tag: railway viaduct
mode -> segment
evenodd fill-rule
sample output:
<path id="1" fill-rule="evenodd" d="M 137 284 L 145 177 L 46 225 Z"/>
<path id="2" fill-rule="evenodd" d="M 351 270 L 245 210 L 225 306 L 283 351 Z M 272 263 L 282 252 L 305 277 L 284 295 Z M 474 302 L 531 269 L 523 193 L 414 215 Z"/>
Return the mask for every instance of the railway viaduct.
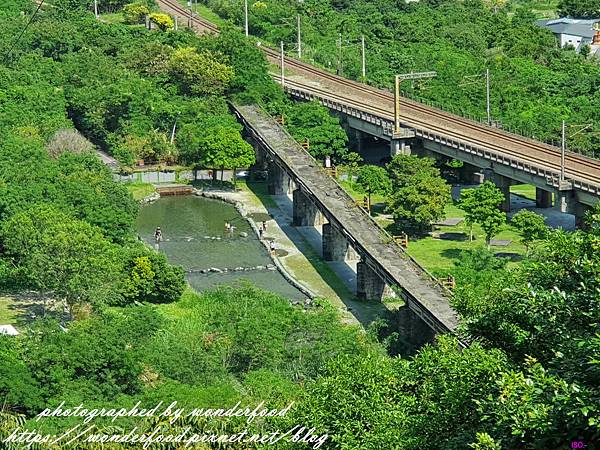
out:
<path id="1" fill-rule="evenodd" d="M 404 111 L 401 117 L 401 130 L 395 131 L 393 97 L 391 93 L 373 89 L 326 73 L 337 83 L 342 83 L 348 87 L 333 88 L 333 82 L 323 81 L 320 85 L 298 82 L 296 77 L 284 81 L 284 88 L 292 96 L 301 100 L 316 100 L 342 117 L 348 127 L 356 131 L 358 139 L 367 134 L 390 142 L 390 155 L 411 153 L 411 149 L 417 148 L 417 154 L 430 157 L 455 159 L 464 162 L 463 173 L 470 180 L 491 180 L 502 190 L 505 200 L 502 206 L 503 210 L 510 211 L 510 185 L 524 183 L 536 186 L 536 206 L 542 208 L 554 207 L 564 213 L 569 213 L 575 216 L 577 226 L 581 226 L 587 210 L 598 202 L 600 195 L 600 161 L 572 153 L 565 154 L 564 171 L 561 175 L 561 149 L 516 135 L 461 117 L 437 110 L 407 99 L 402 100 Z"/>
<path id="2" fill-rule="evenodd" d="M 450 293 L 433 277 L 413 260 L 363 209 L 357 206 L 354 201 L 334 179 L 328 175 L 319 163 L 281 127 L 271 118 L 255 106 L 234 106 L 234 111 L 245 128 L 247 140 L 253 143 L 257 153 L 257 165 L 268 170 L 269 193 L 276 195 L 292 194 L 293 208 L 293 225 L 299 227 L 322 227 L 323 258 L 329 261 L 344 261 L 358 255 L 360 260 L 357 264 L 357 297 L 364 300 L 381 300 L 390 296 L 401 296 L 406 305 L 399 313 L 399 325 L 404 337 L 416 345 L 429 341 L 435 334 L 455 331 L 459 320 L 449 303 Z"/>
<path id="3" fill-rule="evenodd" d="M 600 196 L 600 161 L 567 152 L 563 166 L 559 148 L 504 131 L 403 98 L 400 103 L 400 115 L 401 127 L 396 130 L 394 111 L 395 103 L 392 93 L 349 80 L 289 57 L 283 57 L 286 76 L 274 75 L 274 77 L 292 97 L 302 100 L 316 100 L 341 116 L 348 127 L 356 131 L 359 138 L 366 134 L 390 141 L 391 156 L 417 148 L 419 153 L 432 157 L 457 159 L 465 163 L 465 171 L 477 174 L 496 183 L 505 195 L 504 210 L 510 210 L 510 185 L 514 183 L 528 183 L 536 186 L 536 202 L 538 207 L 553 207 L 576 216 L 576 223 L 580 225 L 587 209 L 597 203 Z M 190 11 L 179 4 L 177 0 L 158 0 L 159 5 L 166 11 L 179 18 L 180 23 L 187 23 L 199 33 L 218 33 L 218 28 L 213 24 L 197 16 L 190 16 Z M 281 67 L 282 59 L 277 51 L 263 46 L 268 61 Z"/>

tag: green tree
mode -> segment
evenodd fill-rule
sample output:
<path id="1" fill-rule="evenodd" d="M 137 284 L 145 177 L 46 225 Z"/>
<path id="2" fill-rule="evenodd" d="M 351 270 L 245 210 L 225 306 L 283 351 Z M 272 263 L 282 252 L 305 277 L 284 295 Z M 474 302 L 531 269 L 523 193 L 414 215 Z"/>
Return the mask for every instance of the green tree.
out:
<path id="1" fill-rule="evenodd" d="M 145 2 L 133 2 L 125 5 L 122 10 L 125 22 L 129 24 L 136 24 L 143 23 L 146 15 L 150 15 L 150 10 Z"/>
<path id="2" fill-rule="evenodd" d="M 285 126 L 296 140 L 300 142 L 308 140 L 310 145 L 309 151 L 313 157 L 320 160 L 324 160 L 326 156 L 330 156 L 334 164 L 339 164 L 346 158 L 348 137 L 340 125 L 339 119 L 332 117 L 327 109 L 316 102 L 300 103 L 292 105 L 286 117 L 286 121 Z"/>
<path id="3" fill-rule="evenodd" d="M 19 347 L 15 341 L 15 337 L 0 335 L 0 395 L 2 396 L 4 405 L 2 409 L 15 410 L 23 412 L 34 412 L 37 408 L 41 407 L 40 388 L 24 361 Z M 3 419 L 0 416 L 0 424 Z"/>
<path id="4" fill-rule="evenodd" d="M 234 169 L 234 186 L 235 184 L 235 169 L 243 167 L 245 168 L 249 167 L 255 163 L 255 155 L 254 150 L 250 144 L 243 140 L 238 129 L 231 127 L 217 127 L 209 131 L 201 140 L 201 144 L 202 166 L 217 169 L 221 169 L 221 176 L 223 179 L 223 169 Z"/>
<path id="5" fill-rule="evenodd" d="M 222 57 L 207 50 L 198 50 L 192 47 L 178 48 L 172 54 L 168 64 L 170 73 L 173 78 L 179 85 L 181 89 L 185 94 L 198 95 L 222 95 L 228 87 L 234 75 L 233 69 L 222 62 Z"/>
<path id="6" fill-rule="evenodd" d="M 369 201 L 369 205 L 371 205 L 371 194 L 377 194 L 385 196 L 389 194 L 391 190 L 391 180 L 386 169 L 382 167 L 371 165 L 365 165 L 360 168 L 358 173 L 357 184 L 363 193 L 367 193 Z"/>
<path id="7" fill-rule="evenodd" d="M 16 215 L 4 223 L 0 231 L 0 238 L 3 244 L 5 257 L 9 259 L 14 267 L 13 277 L 23 285 L 59 299 L 64 299 L 71 310 L 74 305 L 83 302 L 100 302 L 110 297 L 116 274 L 115 247 L 103 237 L 99 229 L 79 220 L 74 219 L 50 206 L 38 205 Z"/>
<path id="8" fill-rule="evenodd" d="M 522 209 L 511 218 L 511 223 L 515 228 L 519 230 L 522 236 L 522 239 L 527 249 L 527 253 L 529 253 L 529 249 L 532 242 L 544 239 L 548 233 L 548 228 L 545 224 L 544 217 L 532 211 Z"/>
<path id="9" fill-rule="evenodd" d="M 439 170 L 435 167 L 432 159 L 406 155 L 396 155 L 387 167 L 392 181 L 392 192 L 387 209 L 394 215 L 394 220 L 420 232 L 429 227 L 432 222 L 442 219 L 445 215 L 445 206 L 450 200 L 450 186 L 441 178 Z"/>
<path id="10" fill-rule="evenodd" d="M 560 16 L 568 16 L 576 18 L 596 18 L 600 17 L 600 5 L 594 0 L 561 0 L 558 5 L 558 12 Z"/>
<path id="11" fill-rule="evenodd" d="M 123 276 L 120 289 L 124 303 L 142 302 L 161 303 L 169 303 L 179 299 L 186 286 L 183 268 L 169 265 L 166 257 L 162 254 L 152 251 L 141 246 L 125 250 L 123 257 Z"/>
<path id="12" fill-rule="evenodd" d="M 465 211 L 465 220 L 470 228 L 470 238 L 472 241 L 472 228 L 473 224 L 477 223 L 483 228 L 488 246 L 492 237 L 497 233 L 506 220 L 506 216 L 499 208 L 504 199 L 503 193 L 491 181 L 486 181 L 480 187 L 473 189 L 463 189 L 458 203 L 459 207 Z"/>
<path id="13" fill-rule="evenodd" d="M 354 152 L 349 152 L 345 158 L 345 162 L 347 169 L 348 177 L 348 181 L 350 184 L 350 186 L 354 186 L 355 180 L 361 164 L 363 162 L 363 158 L 358 153 Z"/>

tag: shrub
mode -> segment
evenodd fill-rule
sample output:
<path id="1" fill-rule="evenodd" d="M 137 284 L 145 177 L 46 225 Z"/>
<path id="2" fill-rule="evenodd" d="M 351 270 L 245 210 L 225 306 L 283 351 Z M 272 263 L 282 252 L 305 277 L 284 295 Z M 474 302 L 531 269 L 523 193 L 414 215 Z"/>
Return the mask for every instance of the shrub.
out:
<path id="1" fill-rule="evenodd" d="M 160 30 L 165 31 L 174 27 L 174 22 L 172 18 L 166 14 L 160 13 L 153 13 L 149 15 L 149 19 L 158 26 Z"/>
<path id="2" fill-rule="evenodd" d="M 136 24 L 143 23 L 145 19 L 145 16 L 150 14 L 150 10 L 147 5 L 141 2 L 136 2 L 125 5 L 123 8 L 123 14 L 126 24 Z"/>

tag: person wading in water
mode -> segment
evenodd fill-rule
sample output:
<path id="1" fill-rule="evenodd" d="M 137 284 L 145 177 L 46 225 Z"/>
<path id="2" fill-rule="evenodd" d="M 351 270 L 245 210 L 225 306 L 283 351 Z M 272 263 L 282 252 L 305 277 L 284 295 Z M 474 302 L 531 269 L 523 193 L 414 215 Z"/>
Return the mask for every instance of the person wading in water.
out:
<path id="1" fill-rule="evenodd" d="M 154 234 L 155 242 L 155 248 L 158 249 L 159 245 L 162 240 L 162 232 L 160 227 L 157 227 Z"/>

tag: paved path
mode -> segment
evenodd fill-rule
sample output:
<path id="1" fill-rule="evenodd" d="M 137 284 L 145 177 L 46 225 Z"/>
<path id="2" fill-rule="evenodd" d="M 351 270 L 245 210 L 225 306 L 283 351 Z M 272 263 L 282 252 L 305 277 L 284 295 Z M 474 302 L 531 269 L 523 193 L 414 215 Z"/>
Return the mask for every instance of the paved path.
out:
<path id="1" fill-rule="evenodd" d="M 318 296 L 327 300 L 338 310 L 342 322 L 350 324 L 359 324 L 366 326 L 377 318 L 385 314 L 387 306 L 377 302 L 360 302 L 355 299 L 353 279 L 356 275 L 343 268 L 336 269 L 334 263 L 325 263 L 321 258 L 319 248 L 322 244 L 315 245 L 314 233 L 318 233 L 314 227 L 291 227 L 292 217 L 291 200 L 285 196 L 270 196 L 265 200 L 266 206 L 252 190 L 245 189 L 237 192 L 219 192 L 219 197 L 242 203 L 248 215 L 267 215 L 271 218 L 266 221 L 267 231 L 264 236 L 265 241 L 275 240 L 278 260 L 288 273 Z M 342 279 L 339 274 L 343 275 L 347 279 Z"/>
<path id="2" fill-rule="evenodd" d="M 97 155 L 98 155 L 104 164 L 108 166 L 111 170 L 115 170 L 119 168 L 120 165 L 116 159 L 104 152 L 100 150 L 96 150 Z"/>

